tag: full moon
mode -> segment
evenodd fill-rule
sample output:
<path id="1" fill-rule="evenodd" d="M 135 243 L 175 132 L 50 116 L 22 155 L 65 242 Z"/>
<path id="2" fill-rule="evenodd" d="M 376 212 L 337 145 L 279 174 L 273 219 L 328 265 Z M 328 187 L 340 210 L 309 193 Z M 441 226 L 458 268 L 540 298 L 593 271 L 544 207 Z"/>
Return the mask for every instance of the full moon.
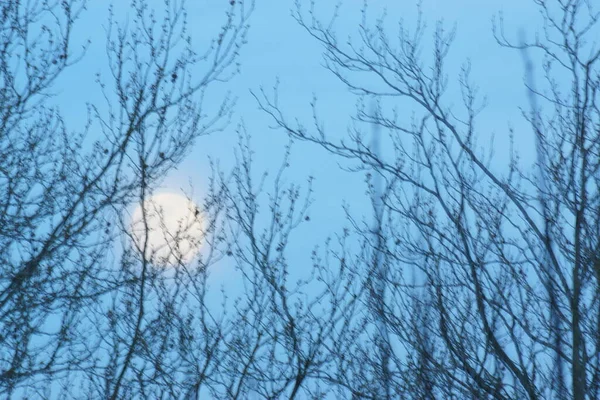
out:
<path id="1" fill-rule="evenodd" d="M 198 207 L 184 196 L 173 193 L 161 193 L 153 196 L 144 202 L 144 206 L 138 205 L 133 213 L 131 223 L 131 232 L 136 245 L 140 251 L 144 251 L 144 246 L 147 237 L 147 245 L 144 257 L 155 265 L 172 266 L 190 261 L 199 253 L 203 234 L 202 223 Z M 145 210 L 147 229 L 144 220 L 144 210 Z"/>

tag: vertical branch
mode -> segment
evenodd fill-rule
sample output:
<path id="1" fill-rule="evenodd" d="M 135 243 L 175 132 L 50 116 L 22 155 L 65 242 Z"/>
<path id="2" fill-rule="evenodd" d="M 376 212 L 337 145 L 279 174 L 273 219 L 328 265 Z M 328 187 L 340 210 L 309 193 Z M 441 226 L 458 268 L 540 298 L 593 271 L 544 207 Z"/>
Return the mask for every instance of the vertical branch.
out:
<path id="1" fill-rule="evenodd" d="M 390 361 L 391 353 L 389 335 L 385 318 L 385 299 L 387 272 L 382 253 L 384 242 L 381 231 L 383 215 L 383 199 L 384 193 L 382 189 L 381 175 L 380 171 L 373 170 L 373 191 L 374 195 L 373 200 L 374 214 L 374 237 L 376 246 L 374 250 L 373 259 L 372 300 L 372 311 L 376 319 L 376 327 L 378 336 L 381 361 L 381 370 L 383 381 L 382 383 L 386 394 L 386 398 L 390 399 Z M 380 158 L 380 128 L 377 121 L 379 113 L 377 103 L 373 99 L 372 112 L 375 123 L 373 125 L 373 134 L 371 146 L 372 152 L 376 157 Z"/>
<path id="2" fill-rule="evenodd" d="M 545 166 L 547 165 L 545 149 L 542 142 L 543 138 L 538 117 L 538 109 L 537 100 L 535 94 L 535 83 L 533 75 L 533 65 L 529 57 L 525 43 L 523 31 L 520 31 L 522 48 L 521 51 L 525 67 L 525 73 L 527 88 L 527 94 L 531 112 L 531 121 L 534 130 L 536 141 L 536 149 L 538 166 L 539 198 L 543 218 L 544 252 L 543 264 L 547 269 L 545 286 L 550 300 L 550 320 L 552 332 L 554 336 L 555 355 L 554 364 L 554 378 L 556 382 L 557 398 L 566 398 L 566 391 L 564 377 L 564 368 L 562 356 L 561 328 L 555 284 L 555 278 L 556 272 L 550 259 L 549 251 L 552 247 L 552 243 L 550 229 L 550 219 L 546 198 L 548 191 L 548 187 Z"/>

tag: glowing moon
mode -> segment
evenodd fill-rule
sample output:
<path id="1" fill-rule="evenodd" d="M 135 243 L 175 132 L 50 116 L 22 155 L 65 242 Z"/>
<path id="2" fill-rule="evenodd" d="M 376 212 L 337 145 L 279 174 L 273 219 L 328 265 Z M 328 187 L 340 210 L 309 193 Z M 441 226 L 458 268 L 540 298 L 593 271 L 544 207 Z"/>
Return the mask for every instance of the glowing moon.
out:
<path id="1" fill-rule="evenodd" d="M 144 207 L 138 205 L 132 215 L 131 232 L 134 240 L 139 250 L 143 252 L 146 239 L 146 230 L 148 239 L 145 255 L 146 259 L 157 265 L 170 266 L 191 261 L 198 253 L 200 249 L 203 232 L 200 214 L 196 205 L 185 197 L 174 193 L 161 193 L 153 196 L 144 202 Z M 144 208 L 146 213 L 147 231 L 144 222 Z"/>

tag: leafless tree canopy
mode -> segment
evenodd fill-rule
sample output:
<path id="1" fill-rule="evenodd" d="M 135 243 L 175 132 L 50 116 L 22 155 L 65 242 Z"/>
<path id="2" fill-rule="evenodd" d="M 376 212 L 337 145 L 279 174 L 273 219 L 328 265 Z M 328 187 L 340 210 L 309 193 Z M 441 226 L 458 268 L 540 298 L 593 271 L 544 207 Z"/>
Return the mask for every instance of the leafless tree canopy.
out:
<path id="1" fill-rule="evenodd" d="M 478 116 L 484 104 L 466 63 L 458 79 L 462 90 L 462 106 L 446 93 L 450 79 L 443 71 L 455 32 L 437 24 L 432 43 L 427 40 L 423 20 L 418 20 L 413 31 L 401 25 L 397 37 L 389 36 L 384 18 L 370 24 L 366 11 L 356 39 L 343 40 L 335 35 L 333 22 L 323 22 L 299 3 L 295 17 L 312 37 L 323 44 L 325 65 L 360 98 L 377 100 L 375 111 L 359 105 L 356 127 L 344 141 L 336 141 L 316 123 L 314 129 L 292 124 L 281 106 L 264 92 L 256 95 L 263 109 L 295 139 L 316 143 L 333 154 L 356 161 L 361 168 L 386 181 L 384 190 L 372 194 L 385 202 L 379 241 L 360 223 L 356 230 L 369 240 L 371 251 L 383 253 L 384 273 L 369 277 L 369 257 L 365 257 L 358 270 L 366 284 L 371 278 L 385 281 L 385 297 L 374 319 L 385 324 L 390 338 L 367 328 L 362 339 L 348 345 L 347 353 L 360 355 L 355 366 L 339 364 L 344 383 L 375 398 L 465 398 L 524 399 L 557 398 L 594 399 L 600 397 L 599 218 L 600 115 L 598 105 L 600 49 L 596 41 L 600 11 L 592 1 L 569 1 L 535 1 L 543 19 L 543 29 L 530 42 L 504 32 L 503 19 L 497 19 L 493 31 L 500 46 L 519 51 L 525 62 L 529 104 L 522 114 L 531 124 L 527 132 L 505 132 L 506 136 L 535 137 L 538 157 L 534 166 L 524 165 L 513 150 L 503 170 L 494 169 Z M 373 123 L 387 133 L 384 139 L 391 149 L 383 153 L 374 152 L 366 130 Z M 374 350 L 385 348 L 371 341 L 371 337 L 389 341 L 390 357 Z M 532 60 L 541 60 L 536 69 L 544 74 L 532 76 Z"/>
<path id="2" fill-rule="evenodd" d="M 485 105 L 466 63 L 457 78 L 446 73 L 454 32 L 437 23 L 431 38 L 422 18 L 392 36 L 386 18 L 372 19 L 364 7 L 362 21 L 348 41 L 336 34 L 335 18 L 320 21 L 318 7 L 297 0 L 293 15 L 309 38 L 323 44 L 325 65 L 359 100 L 353 126 L 343 138 L 325 131 L 314 102 L 314 125 L 300 125 L 274 93 L 255 91 L 256 102 L 290 138 L 276 171 L 255 171 L 250 135 L 243 124 L 238 124 L 234 167 L 222 169 L 215 160 L 204 199 L 193 212 L 204 232 L 193 237 L 184 223 L 175 236 L 203 247 L 197 260 L 187 262 L 176 245 L 167 252 L 178 266 L 164 269 L 148 240 L 136 240 L 130 229 L 132 207 L 141 206 L 141 230 L 151 232 L 152 196 L 167 173 L 177 166 L 201 136 L 231 130 L 233 96 L 217 89 L 235 76 L 254 4 L 249 1 L 224 2 L 223 26 L 199 44 L 189 34 L 185 2 L 168 0 L 157 10 L 144 0 L 132 0 L 127 23 L 110 10 L 106 27 L 105 73 L 94 76 L 104 102 L 87 105 L 87 124 L 73 130 L 54 100 L 57 83 L 87 52 L 90 44 L 74 45 L 73 30 L 88 6 L 88 0 L 4 0 L 0 10 L 0 398 L 295 399 L 600 399 L 600 109 L 598 105 L 600 84 L 600 7 L 589 0 L 533 0 L 543 18 L 539 32 L 508 32 L 501 17 L 494 20 L 493 33 L 501 51 L 515 51 L 524 62 L 525 131 L 500 131 L 511 143 L 528 136 L 535 142 L 536 161 L 529 166 L 512 147 L 508 159 L 495 156 L 480 114 Z M 312 181 L 290 183 L 286 178 L 294 141 L 307 141 L 352 164 L 353 173 L 364 174 L 373 213 L 347 210 L 349 226 L 314 248 L 308 267 L 289 257 L 299 227 L 311 223 Z M 240 292 L 233 295 L 208 285 L 213 265 L 232 263 L 240 274 Z M 453 99 L 448 88 L 457 79 L 462 96 Z M 302 280 L 291 279 L 298 267 L 308 272 Z"/>
<path id="3" fill-rule="evenodd" d="M 244 41 L 251 4 L 231 2 L 221 29 L 204 50 L 194 46 L 187 32 L 185 7 L 178 1 L 167 1 L 160 15 L 142 1 L 132 1 L 129 25 L 110 17 L 106 27 L 106 59 L 111 74 L 95 78 L 106 102 L 88 106 L 88 123 L 80 130 L 67 129 L 60 110 L 51 104 L 54 82 L 85 54 L 87 48 L 73 48 L 72 29 L 87 6 L 86 0 L 52 1 L 26 1 L 10 0 L 0 3 L 0 44 L 0 254 L 2 265 L 0 276 L 0 387 L 3 397 L 86 397 L 109 398 L 158 397 L 179 393 L 195 383 L 185 379 L 188 366 L 181 358 L 177 365 L 167 362 L 166 356 L 175 357 L 174 335 L 189 322 L 181 309 L 185 299 L 181 289 L 199 277 L 171 286 L 150 267 L 148 249 L 125 246 L 120 254 L 114 250 L 125 232 L 127 206 L 139 201 L 142 205 L 163 176 L 179 162 L 199 136 L 221 129 L 230 114 L 231 102 L 224 96 L 220 106 L 206 113 L 203 94 L 215 82 L 228 79 L 235 73 L 238 50 Z M 208 346 L 212 339 L 202 337 Z M 196 312 L 194 318 L 206 319 Z"/>

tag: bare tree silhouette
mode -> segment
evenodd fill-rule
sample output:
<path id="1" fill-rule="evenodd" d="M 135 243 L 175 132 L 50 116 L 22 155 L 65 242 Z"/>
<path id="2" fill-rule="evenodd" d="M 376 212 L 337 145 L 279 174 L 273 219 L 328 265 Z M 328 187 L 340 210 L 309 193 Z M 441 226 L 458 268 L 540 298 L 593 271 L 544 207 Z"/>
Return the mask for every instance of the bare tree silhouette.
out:
<path id="1" fill-rule="evenodd" d="M 363 246 L 383 255 L 387 267 L 385 299 L 363 290 L 363 305 L 378 303 L 390 335 L 389 369 L 380 368 L 381 358 L 369 355 L 377 349 L 369 335 L 379 322 L 368 323 L 364 333 L 349 345 L 361 369 L 341 365 L 338 373 L 345 386 L 362 391 L 354 397 L 513 399 L 566 398 L 598 398 L 599 371 L 598 356 L 598 231 L 600 227 L 598 198 L 599 136 L 598 125 L 599 50 L 593 39 L 598 32 L 599 12 L 591 1 L 534 1 L 541 13 L 544 30 L 531 41 L 511 41 L 505 36 L 502 18 L 495 23 L 494 34 L 501 47 L 522 51 L 526 61 L 526 82 L 531 112 L 522 112 L 533 129 L 518 134 L 535 136 L 538 158 L 533 169 L 525 165 L 512 148 L 505 172 L 491 166 L 493 147 L 488 146 L 489 156 L 481 150 L 483 127 L 477 124 L 484 104 L 470 75 L 471 64 L 464 64 L 459 77 L 463 105 L 457 106 L 447 92 L 449 79 L 444 71 L 454 34 L 438 23 L 433 36 L 431 58 L 424 57 L 426 28 L 420 17 L 411 31 L 401 23 L 397 39 L 389 35 L 384 17 L 370 25 L 365 6 L 357 37 L 342 41 L 334 31 L 336 15 L 325 24 L 317 17 L 315 3 L 308 10 L 298 1 L 295 16 L 300 25 L 323 46 L 325 66 L 359 97 L 374 98 L 382 105 L 372 112 L 359 105 L 355 126 L 342 141 L 329 136 L 315 110 L 314 132 L 289 120 L 279 104 L 263 91 L 255 96 L 263 110 L 294 139 L 313 143 L 336 155 L 358 163 L 358 168 L 382 177 L 386 183 L 383 222 L 378 235 L 383 241 L 364 240 Z M 363 127 L 376 123 L 385 133 L 386 152 L 380 153 L 368 144 Z M 533 86 L 529 50 L 543 67 L 544 89 Z M 372 273 L 370 257 L 363 257 L 362 264 L 355 265 L 355 275 L 367 277 Z M 356 234 L 366 238 L 370 229 L 356 223 Z M 391 376 L 390 393 L 385 387 Z M 511 143 L 516 132 L 509 131 Z"/>

